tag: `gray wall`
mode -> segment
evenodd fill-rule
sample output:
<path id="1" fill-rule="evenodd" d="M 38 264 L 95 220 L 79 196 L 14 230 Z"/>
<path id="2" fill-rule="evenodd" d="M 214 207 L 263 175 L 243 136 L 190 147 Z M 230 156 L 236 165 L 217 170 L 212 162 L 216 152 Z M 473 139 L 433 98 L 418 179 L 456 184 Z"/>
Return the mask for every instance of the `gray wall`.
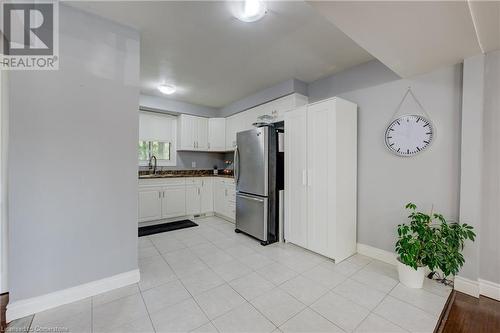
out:
<path id="1" fill-rule="evenodd" d="M 499 211 L 500 193 L 500 98 L 500 50 L 486 54 L 485 65 L 484 102 L 484 145 L 483 208 L 483 217 L 480 232 L 480 271 L 479 278 L 496 283 L 500 283 L 500 215 Z"/>
<path id="2" fill-rule="evenodd" d="M 374 86 L 400 79 L 400 77 L 393 72 L 387 67 L 377 60 L 373 60 L 354 67 L 324 78 L 310 83 L 308 87 L 308 91 L 309 101 L 312 102 L 335 96 L 351 91 Z"/>
<path id="3" fill-rule="evenodd" d="M 254 94 L 234 102 L 220 109 L 218 113 L 218 117 L 227 117 L 231 115 L 251 108 L 256 106 L 293 93 L 298 93 L 303 95 L 307 95 L 307 84 L 296 79 L 291 79 L 262 90 Z"/>
<path id="4" fill-rule="evenodd" d="M 356 68 L 313 83 L 309 87 L 309 93 L 312 101 L 338 95 L 358 104 L 358 242 L 390 251 L 394 251 L 395 231 L 397 224 L 406 221 L 405 203 L 413 201 L 421 208 L 427 210 L 432 208 L 455 220 L 458 216 L 459 196 L 459 171 L 461 66 L 449 67 L 407 80 L 402 80 L 372 62 Z M 414 157 L 408 158 L 397 157 L 386 149 L 383 138 L 384 132 L 408 86 L 411 86 L 416 95 L 429 114 L 436 128 L 437 136 L 430 149 Z M 410 99 L 403 104 L 403 110 L 409 113 L 418 111 L 414 102 Z M 358 87 L 370 83 L 384 83 L 370 87 L 347 92 L 350 87 Z"/>
<path id="5" fill-rule="evenodd" d="M 159 112 L 165 112 L 171 114 L 179 114 L 181 113 L 205 117 L 217 117 L 219 110 L 220 109 L 197 105 L 180 101 L 176 101 L 165 97 L 152 96 L 140 94 L 140 103 L 141 109 Z"/>
<path id="6" fill-rule="evenodd" d="M 460 192 L 460 220 L 473 226 L 476 230 L 476 234 L 480 236 L 480 226 L 482 218 L 482 181 L 483 147 L 484 143 L 483 132 L 484 63 L 484 55 L 481 54 L 464 60 L 463 71 L 462 114 L 461 139 L 461 169 Z M 479 248 L 480 237 L 479 236 L 474 243 L 468 243 L 464 250 L 464 254 L 466 262 L 460 273 L 461 276 L 476 280 L 479 276 L 479 267 L 480 263 Z"/>
<path id="7" fill-rule="evenodd" d="M 223 169 L 225 167 L 224 162 L 225 153 L 205 152 L 192 152 L 184 151 L 182 152 L 177 152 L 177 166 L 162 166 L 157 168 L 160 170 L 183 170 L 194 169 L 203 170 L 212 169 L 215 164 L 219 169 Z M 149 168 L 142 166 L 138 168 L 141 170 L 146 170 Z M 196 163 L 196 167 L 192 167 L 192 162 Z"/>
<path id="8" fill-rule="evenodd" d="M 246 97 L 220 109 L 213 108 L 177 101 L 162 97 L 143 95 L 140 96 L 140 105 L 141 109 L 172 114 L 188 114 L 205 117 L 226 117 L 270 101 L 293 93 L 297 93 L 307 95 L 308 84 L 296 79 L 290 79 Z M 225 168 L 224 160 L 226 159 L 223 153 L 189 152 L 177 152 L 177 165 L 172 167 L 160 167 L 164 170 L 193 169 L 212 169 L 215 164 L 220 168 Z M 196 162 L 196 167 L 192 168 L 192 162 Z M 146 169 L 141 166 L 141 170 Z"/>
<path id="9" fill-rule="evenodd" d="M 213 169 L 213 166 L 215 165 L 220 169 L 224 168 L 224 153 L 215 153 L 193 152 L 179 152 L 177 158 L 177 167 L 174 169 L 193 169 L 192 162 L 196 163 L 195 169 Z"/>
<path id="10" fill-rule="evenodd" d="M 8 187 L 7 176 L 7 165 L 6 161 L 8 156 L 7 152 L 8 144 L 8 109 L 9 105 L 8 98 L 8 71 L 0 71 L 0 83 L 1 87 L 0 92 L 0 147 L 0 253 L 0 293 L 8 292 L 8 226 L 7 201 L 8 195 L 7 191 Z"/>
<path id="11" fill-rule="evenodd" d="M 9 276 L 11 302 L 52 292 L 137 269 L 137 155 L 139 87 L 139 33 L 61 4 L 60 9 L 60 69 L 56 71 L 27 71 L 10 73 L 10 105 L 9 194 Z"/>

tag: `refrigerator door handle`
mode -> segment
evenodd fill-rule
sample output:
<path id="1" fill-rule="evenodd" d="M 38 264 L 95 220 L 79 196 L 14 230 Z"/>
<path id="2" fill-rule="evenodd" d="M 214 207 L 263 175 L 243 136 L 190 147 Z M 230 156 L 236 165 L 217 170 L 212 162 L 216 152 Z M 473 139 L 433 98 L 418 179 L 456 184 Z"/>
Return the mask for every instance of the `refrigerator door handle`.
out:
<path id="1" fill-rule="evenodd" d="M 304 169 L 302 172 L 302 184 L 303 186 L 307 186 L 307 171 Z"/>
<path id="2" fill-rule="evenodd" d="M 238 148 L 236 147 L 234 151 L 234 169 L 235 183 L 237 184 L 239 180 L 239 165 Z"/>
<path id="3" fill-rule="evenodd" d="M 254 197 L 245 195 L 240 193 L 236 195 L 239 197 L 241 197 L 246 199 L 255 201 L 260 202 L 264 202 L 264 199 Z"/>

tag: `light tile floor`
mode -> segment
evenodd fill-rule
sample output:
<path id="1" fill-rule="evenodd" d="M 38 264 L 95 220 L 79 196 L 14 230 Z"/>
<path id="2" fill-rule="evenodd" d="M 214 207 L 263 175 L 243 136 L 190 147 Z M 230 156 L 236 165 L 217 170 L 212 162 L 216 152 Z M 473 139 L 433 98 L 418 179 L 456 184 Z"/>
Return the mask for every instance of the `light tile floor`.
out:
<path id="1" fill-rule="evenodd" d="M 142 278 L 139 283 L 34 315 L 32 329 L 48 327 L 67 327 L 73 332 L 368 332 L 432 332 L 451 288 L 427 280 L 423 289 L 413 290 L 398 284 L 396 267 L 357 254 L 339 264 L 290 244 L 274 244 L 264 247 L 248 236 L 234 233 L 234 225 L 216 217 L 197 219 L 198 227 L 139 238 L 139 266 Z"/>

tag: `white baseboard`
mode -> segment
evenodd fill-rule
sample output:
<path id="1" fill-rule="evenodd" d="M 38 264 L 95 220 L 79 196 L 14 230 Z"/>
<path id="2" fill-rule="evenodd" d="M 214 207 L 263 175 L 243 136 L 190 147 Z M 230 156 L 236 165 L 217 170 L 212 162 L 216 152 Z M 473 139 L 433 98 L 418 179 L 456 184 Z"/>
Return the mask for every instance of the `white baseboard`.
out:
<path id="1" fill-rule="evenodd" d="M 215 214 L 214 212 L 214 216 L 221 218 L 225 220 L 234 224 L 235 224 L 235 220 L 224 215 L 216 212 Z"/>
<path id="2" fill-rule="evenodd" d="M 477 281 L 466 278 L 460 276 L 456 276 L 454 282 L 454 289 L 456 290 L 474 297 L 478 297 L 481 295 L 500 301 L 500 284 L 485 280 L 479 278 Z"/>
<path id="3" fill-rule="evenodd" d="M 455 276 L 454 283 L 454 289 L 461 292 L 469 295 L 475 297 L 479 297 L 479 285 L 478 281 L 473 280 L 463 277 L 459 276 Z"/>
<path id="4" fill-rule="evenodd" d="M 397 264 L 397 257 L 396 253 L 395 253 L 377 248 L 370 246 L 365 244 L 357 243 L 357 252 L 360 254 L 379 260 L 390 264 L 395 265 Z"/>
<path id="5" fill-rule="evenodd" d="M 494 299 L 500 301 L 500 284 L 480 279 L 478 279 L 479 285 L 479 291 L 480 295 L 483 295 Z"/>
<path id="6" fill-rule="evenodd" d="M 123 273 L 99 280 L 94 281 L 77 286 L 43 295 L 27 299 L 21 300 L 8 304 L 7 309 L 7 322 L 59 306 L 80 300 L 118 288 L 139 282 L 140 278 L 140 273 L 138 269 Z"/>
<path id="7" fill-rule="evenodd" d="M 454 289 L 474 297 L 479 297 L 480 294 L 500 301 L 500 284 L 480 279 L 476 281 L 460 276 L 456 276 L 454 280 Z M 391 252 L 373 247 L 365 244 L 357 243 L 357 251 L 358 253 L 384 262 L 395 265 L 397 264 L 397 254 Z"/>

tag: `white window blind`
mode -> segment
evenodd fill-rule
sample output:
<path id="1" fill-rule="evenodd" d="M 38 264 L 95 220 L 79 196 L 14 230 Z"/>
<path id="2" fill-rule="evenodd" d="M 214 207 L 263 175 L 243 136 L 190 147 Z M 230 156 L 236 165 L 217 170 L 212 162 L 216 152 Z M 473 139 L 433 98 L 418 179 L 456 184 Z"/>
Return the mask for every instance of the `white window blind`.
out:
<path id="1" fill-rule="evenodd" d="M 142 111 L 139 114 L 139 138 L 138 153 L 139 165 L 148 165 L 148 160 L 154 155 L 157 159 L 157 166 L 176 166 L 176 141 L 177 117 L 169 115 Z"/>
<path id="2" fill-rule="evenodd" d="M 148 112 L 139 112 L 139 140 L 144 141 L 157 141 L 174 143 L 176 136 L 176 127 L 177 119 L 173 116 L 154 113 Z"/>

